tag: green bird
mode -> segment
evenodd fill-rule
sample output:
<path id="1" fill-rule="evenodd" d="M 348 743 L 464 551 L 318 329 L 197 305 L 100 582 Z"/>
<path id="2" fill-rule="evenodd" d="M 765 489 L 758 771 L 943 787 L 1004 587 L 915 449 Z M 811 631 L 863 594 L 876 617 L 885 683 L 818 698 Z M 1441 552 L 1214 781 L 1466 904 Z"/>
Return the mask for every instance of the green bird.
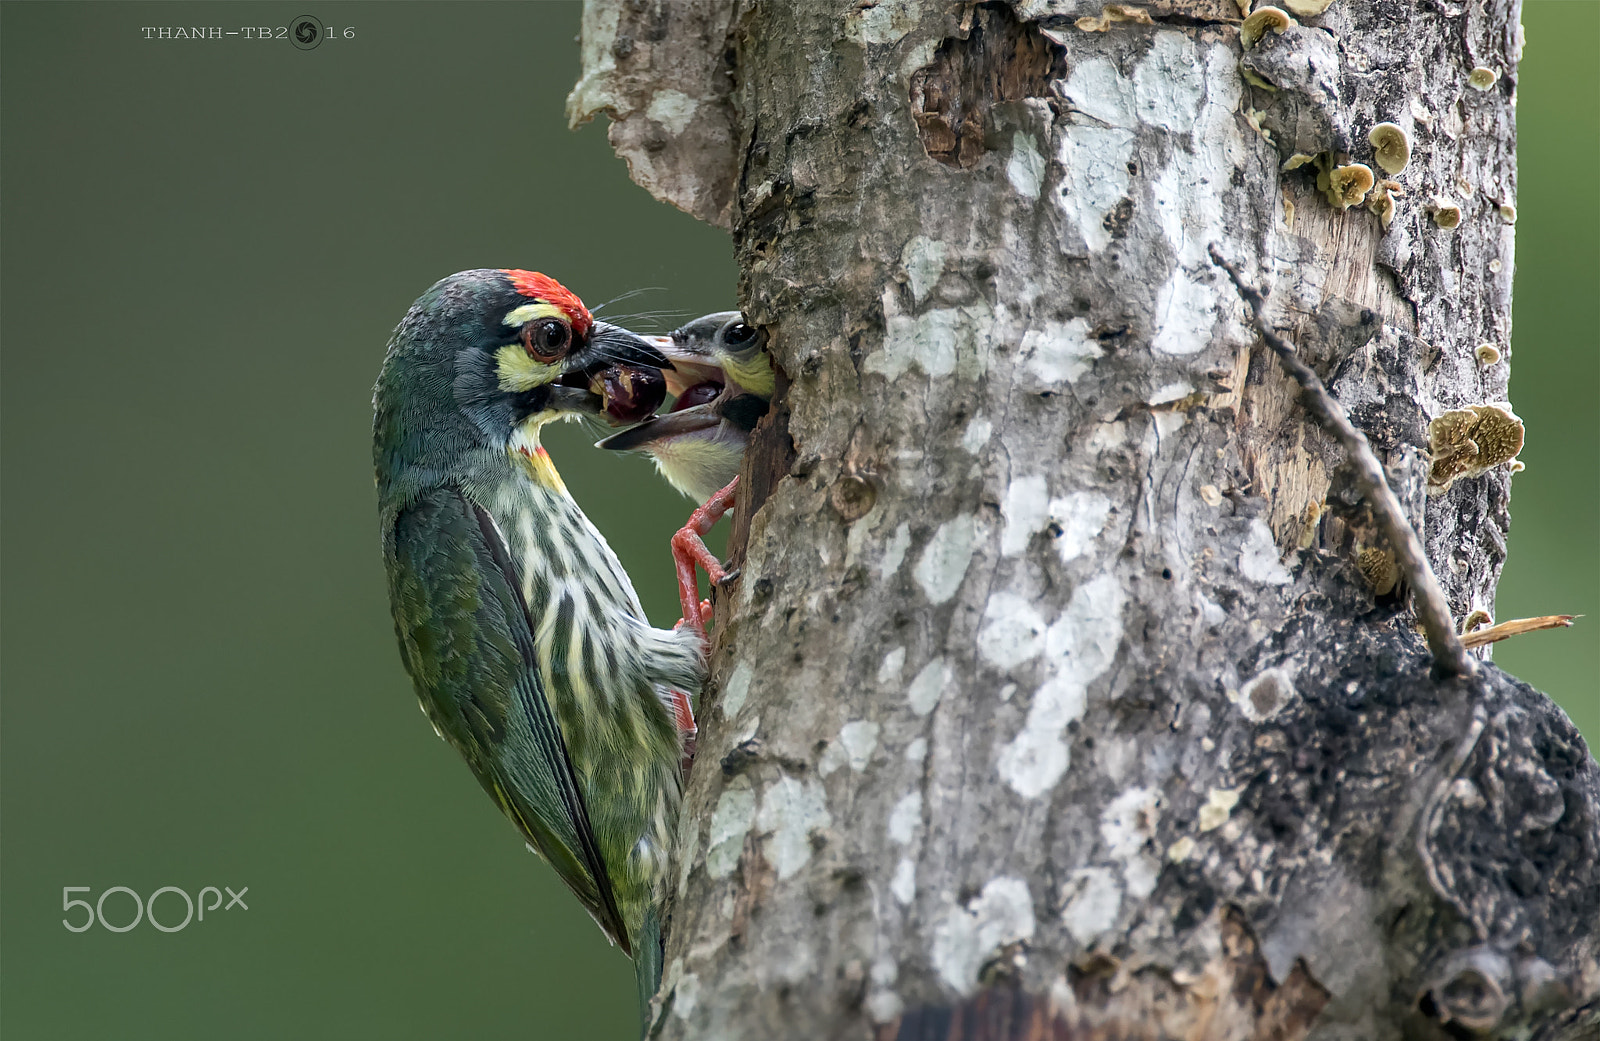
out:
<path id="1" fill-rule="evenodd" d="M 710 604 L 700 601 L 695 566 L 703 567 L 714 585 L 729 576 L 706 547 L 702 538 L 734 503 L 738 474 L 752 430 L 768 410 L 775 388 L 775 374 L 763 332 L 747 323 L 739 311 L 725 311 L 699 317 L 653 343 L 672 361 L 673 370 L 664 374 L 668 392 L 676 396 L 669 411 L 599 441 L 596 447 L 624 451 L 641 451 L 649 455 L 666 481 L 701 505 L 671 541 L 684 618 L 703 635 Z"/>
<path id="2" fill-rule="evenodd" d="M 572 500 L 539 440 L 544 423 L 606 412 L 615 375 L 646 378 L 671 364 L 653 345 L 625 330 L 594 321 L 579 299 L 554 280 L 532 271 L 484 269 L 450 275 L 421 295 L 393 333 L 375 390 L 374 451 L 382 541 L 400 653 L 425 712 L 439 734 L 462 755 L 478 781 L 618 946 L 635 960 L 642 1014 L 661 977 L 659 898 L 681 797 L 680 759 L 692 722 L 687 702 L 704 680 L 703 650 L 692 632 L 650 627 L 626 572 L 604 539 Z"/>

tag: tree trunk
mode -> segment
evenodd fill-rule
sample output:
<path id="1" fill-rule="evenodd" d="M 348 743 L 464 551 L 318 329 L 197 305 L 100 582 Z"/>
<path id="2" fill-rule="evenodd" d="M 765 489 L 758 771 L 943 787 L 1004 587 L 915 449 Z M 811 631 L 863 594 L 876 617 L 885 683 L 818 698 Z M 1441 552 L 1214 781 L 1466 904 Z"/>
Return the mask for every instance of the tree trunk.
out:
<path id="1" fill-rule="evenodd" d="M 1424 541 L 1456 619 L 1492 607 L 1508 522 L 1509 464 L 1446 483 L 1435 416 L 1506 398 L 1515 184 L 1513 106 L 1520 37 L 1515 0 L 1289 3 L 1303 18 L 1245 49 L 1234 0 L 1169 0 L 1138 8 L 1063 0 L 1004 3 L 589 0 L 573 118 L 610 111 L 612 140 L 642 185 L 734 233 L 744 311 L 767 330 L 785 381 L 747 459 L 731 548 L 742 575 L 717 593 L 713 675 L 685 809 L 656 1034 L 669 1038 L 1593 1038 L 1600 1029 L 1600 770 L 1571 724 L 1544 696 L 1486 664 L 1473 678 L 1438 678 L 1342 449 L 1313 423 L 1217 257 L 1270 295 L 1267 322 L 1294 343 L 1371 441 Z M 1335 167 L 1379 167 L 1369 129 L 1398 123 L 1411 149 L 1385 234 L 1381 187 L 1346 209 Z"/>

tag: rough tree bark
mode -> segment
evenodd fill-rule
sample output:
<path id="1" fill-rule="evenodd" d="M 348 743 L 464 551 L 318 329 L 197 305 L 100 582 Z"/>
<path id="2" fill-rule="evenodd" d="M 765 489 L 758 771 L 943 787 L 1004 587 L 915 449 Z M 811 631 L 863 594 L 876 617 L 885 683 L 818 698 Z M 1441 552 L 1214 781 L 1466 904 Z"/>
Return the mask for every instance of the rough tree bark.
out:
<path id="1" fill-rule="evenodd" d="M 1600 773 L 1578 733 L 1545 697 L 1487 664 L 1474 679 L 1437 679 L 1340 449 L 1313 424 L 1211 249 L 1270 294 L 1271 316 L 1370 438 L 1425 542 L 1456 619 L 1492 607 L 1507 525 L 1511 466 L 1502 464 L 1430 496 L 1429 420 L 1506 397 L 1515 184 L 1513 108 L 1520 38 L 1516 0 L 1290 1 L 1302 18 L 1245 49 L 1235 0 L 1165 0 L 1139 7 L 1061 0 L 979 4 L 914 0 L 589 1 L 573 120 L 609 111 L 612 140 L 642 185 L 734 234 L 745 311 L 766 329 L 787 380 L 748 460 L 732 546 L 743 575 L 718 593 L 713 676 L 684 821 L 657 1035 L 670 1038 L 1594 1038 L 1600 1029 Z M 1369 129 L 1398 123 L 1412 148 L 1385 234 L 1381 184 L 1362 206 L 1318 188 L 1319 167 L 1379 166 Z"/>

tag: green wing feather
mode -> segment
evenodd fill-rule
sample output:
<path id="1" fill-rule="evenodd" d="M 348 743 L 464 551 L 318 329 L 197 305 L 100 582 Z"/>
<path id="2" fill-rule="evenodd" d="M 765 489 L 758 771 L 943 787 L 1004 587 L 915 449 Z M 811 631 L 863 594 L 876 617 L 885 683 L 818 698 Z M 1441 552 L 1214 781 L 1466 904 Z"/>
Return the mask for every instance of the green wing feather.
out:
<path id="1" fill-rule="evenodd" d="M 386 544 L 391 600 L 401 652 L 424 709 L 442 735 L 465 757 L 475 776 L 617 944 L 633 954 L 563 737 L 537 671 L 533 627 L 521 593 L 521 581 L 489 514 L 454 487 L 440 487 L 426 493 L 398 513 Z"/>

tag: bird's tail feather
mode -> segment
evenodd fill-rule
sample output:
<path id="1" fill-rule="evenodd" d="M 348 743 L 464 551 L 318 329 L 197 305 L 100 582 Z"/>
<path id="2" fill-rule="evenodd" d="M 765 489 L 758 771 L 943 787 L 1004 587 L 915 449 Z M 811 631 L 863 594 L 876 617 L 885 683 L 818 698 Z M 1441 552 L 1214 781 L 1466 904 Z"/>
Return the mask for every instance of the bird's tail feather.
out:
<path id="1" fill-rule="evenodd" d="M 642 1038 L 648 1034 L 651 1026 L 651 1003 L 660 985 L 663 968 L 663 940 L 658 909 L 653 907 L 648 910 L 633 944 L 635 970 Z"/>

